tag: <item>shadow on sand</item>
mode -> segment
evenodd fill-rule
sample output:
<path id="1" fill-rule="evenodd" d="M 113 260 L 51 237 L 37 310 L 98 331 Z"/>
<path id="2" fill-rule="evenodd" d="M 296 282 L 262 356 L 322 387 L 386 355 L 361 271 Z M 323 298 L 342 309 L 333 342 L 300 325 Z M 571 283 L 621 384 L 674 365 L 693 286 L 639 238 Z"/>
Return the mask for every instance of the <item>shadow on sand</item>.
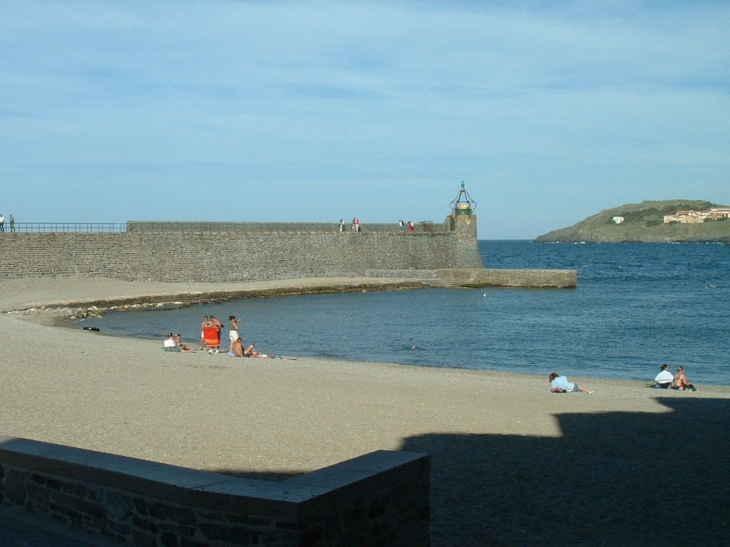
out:
<path id="1" fill-rule="evenodd" d="M 429 434 L 404 439 L 402 450 L 429 453 L 432 457 L 431 488 L 431 547 L 508 546 L 730 546 L 730 399 L 670 397 L 656 399 L 669 410 L 663 413 L 606 412 L 556 414 L 563 436 L 557 437 L 498 435 Z M 286 473 L 255 473 L 231 469 L 218 472 L 265 480 L 281 481 L 293 475 Z"/>
<path id="2" fill-rule="evenodd" d="M 673 411 L 665 413 L 614 412 L 597 414 L 564 414 L 556 416 L 564 435 L 558 438 L 488 435 L 455 435 L 431 434 L 406 439 L 403 450 L 431 453 L 433 460 L 431 483 L 432 519 L 431 524 L 432 546 L 522 546 L 543 545 L 628 546 L 730 545 L 730 399 L 663 398 L 657 400 Z"/>

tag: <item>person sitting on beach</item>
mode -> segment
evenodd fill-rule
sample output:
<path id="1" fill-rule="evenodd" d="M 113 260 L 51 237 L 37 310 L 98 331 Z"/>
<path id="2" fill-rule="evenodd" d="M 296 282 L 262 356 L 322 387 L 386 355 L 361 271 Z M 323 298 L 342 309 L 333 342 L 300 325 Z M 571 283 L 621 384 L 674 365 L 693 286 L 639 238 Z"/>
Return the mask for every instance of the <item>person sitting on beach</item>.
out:
<path id="1" fill-rule="evenodd" d="M 264 357 L 265 355 L 259 353 L 256 349 L 254 343 L 247 347 L 249 348 L 245 348 L 244 352 L 244 356 L 249 357 Z"/>
<path id="2" fill-rule="evenodd" d="M 671 387 L 674 381 L 674 377 L 668 369 L 668 364 L 661 364 L 660 371 L 655 378 L 655 382 L 656 384 L 652 387 L 664 389 Z"/>
<path id="3" fill-rule="evenodd" d="M 230 349 L 227 355 L 234 357 L 244 357 L 244 350 L 242 340 L 239 336 L 237 339 L 232 341 Z"/>
<path id="4" fill-rule="evenodd" d="M 677 389 L 681 391 L 688 390 L 696 391 L 696 389 L 689 381 L 684 371 L 684 367 L 678 366 L 677 370 L 677 374 L 674 376 L 672 389 Z"/>
<path id="5" fill-rule="evenodd" d="M 228 355 L 234 357 L 259 357 L 264 356 L 257 352 L 254 343 L 247 347 L 246 349 L 243 344 L 242 338 L 238 337 L 236 340 L 231 343 L 231 348 Z"/>
<path id="6" fill-rule="evenodd" d="M 179 352 L 180 350 L 175 341 L 174 334 L 170 332 L 165 339 L 163 343 L 163 347 L 164 351 L 173 352 Z"/>
<path id="7" fill-rule="evenodd" d="M 183 343 L 181 340 L 181 333 L 180 335 L 179 333 L 175 335 L 174 340 L 176 345 L 182 353 L 183 352 L 193 352 L 192 348 L 188 345 Z"/>
<path id="8" fill-rule="evenodd" d="M 554 372 L 549 375 L 549 379 L 552 390 L 564 390 L 555 392 L 574 392 L 593 393 L 593 391 L 589 391 L 588 389 L 584 388 L 573 382 L 569 382 L 566 376 L 561 376 L 556 372 Z"/>

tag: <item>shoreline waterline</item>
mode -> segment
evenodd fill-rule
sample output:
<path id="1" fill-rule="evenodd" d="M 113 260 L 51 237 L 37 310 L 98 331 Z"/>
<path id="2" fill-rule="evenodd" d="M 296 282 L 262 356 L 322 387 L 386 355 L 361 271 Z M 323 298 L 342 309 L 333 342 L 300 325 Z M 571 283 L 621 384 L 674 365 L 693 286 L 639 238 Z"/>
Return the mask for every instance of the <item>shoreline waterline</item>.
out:
<path id="1" fill-rule="evenodd" d="M 198 290 L 180 290 L 181 284 L 126 282 L 106 279 L 72 278 L 77 289 L 71 297 L 51 298 L 45 292 L 53 289 L 54 282 L 46 284 L 37 280 L 33 285 L 38 288 L 48 285 L 44 290 L 28 291 L 26 302 L 7 307 L 0 294 L 0 311 L 42 326 L 76 331 L 86 312 L 119 311 L 119 307 L 131 309 L 164 307 L 169 309 L 252 298 L 273 298 L 287 296 L 329 293 L 410 290 L 447 286 L 440 283 L 430 283 L 431 280 L 398 280 L 373 278 L 282 280 L 277 281 L 227 284 L 206 284 Z M 422 367 L 405 363 L 378 361 L 365 361 L 335 358 L 294 356 L 298 359 L 314 359 L 330 362 L 346 362 L 403 367 L 448 370 L 460 372 L 490 375 L 512 375 L 522 378 L 543 379 L 541 374 L 490 369 L 473 369 L 453 367 Z M 585 375 L 571 375 L 571 379 L 585 383 L 606 383 L 630 387 L 646 387 L 651 384 L 650 380 L 626 380 Z M 730 385 L 701 385 L 701 390 L 710 393 L 730 393 Z M 102 331 L 86 333 L 95 336 L 124 338 L 132 340 L 151 341 L 153 339 L 131 336 L 122 336 Z M 123 287 L 124 291 L 109 294 L 110 286 Z M 192 346 L 197 347 L 198 340 L 191 340 Z M 87 286 L 86 293 L 77 283 Z M 99 292 L 107 293 L 103 298 L 99 296 Z M 654 390 L 661 393 L 666 390 Z"/>

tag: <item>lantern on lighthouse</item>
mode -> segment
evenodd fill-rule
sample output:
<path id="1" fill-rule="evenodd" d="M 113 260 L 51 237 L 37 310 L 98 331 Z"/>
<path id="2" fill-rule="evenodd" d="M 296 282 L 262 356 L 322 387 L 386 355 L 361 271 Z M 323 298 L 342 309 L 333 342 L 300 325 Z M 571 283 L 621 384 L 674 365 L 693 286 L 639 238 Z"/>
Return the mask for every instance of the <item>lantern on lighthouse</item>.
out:
<path id="1" fill-rule="evenodd" d="M 464 183 L 462 180 L 460 190 L 455 200 L 450 203 L 453 215 L 471 215 L 476 208 L 477 205 L 475 201 L 470 198 L 468 193 L 465 189 Z"/>

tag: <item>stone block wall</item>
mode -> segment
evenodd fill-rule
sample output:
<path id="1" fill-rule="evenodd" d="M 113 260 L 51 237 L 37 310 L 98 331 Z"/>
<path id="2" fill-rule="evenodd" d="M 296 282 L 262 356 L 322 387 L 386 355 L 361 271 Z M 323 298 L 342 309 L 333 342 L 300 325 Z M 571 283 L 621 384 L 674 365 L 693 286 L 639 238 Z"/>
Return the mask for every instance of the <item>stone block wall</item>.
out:
<path id="1" fill-rule="evenodd" d="M 423 547 L 430 544 L 428 528 L 429 512 L 430 456 L 415 453 L 379 451 L 280 482 L 246 479 L 24 439 L 0 436 L 0 502 L 17 507 L 140 547 L 229 547 L 235 546 L 288 547 L 380 546 Z"/>
<path id="2" fill-rule="evenodd" d="M 340 232 L 333 231 L 267 232 L 194 232 L 133 230 L 117 233 L 7 233 L 0 237 L 0 278 L 87 276 L 117 278 L 130 281 L 199 282 L 229 282 L 324 277 L 365 276 L 369 270 L 432 270 L 450 268 L 483 268 L 477 245 L 476 232 L 465 241 L 457 232 L 444 231 Z"/>

